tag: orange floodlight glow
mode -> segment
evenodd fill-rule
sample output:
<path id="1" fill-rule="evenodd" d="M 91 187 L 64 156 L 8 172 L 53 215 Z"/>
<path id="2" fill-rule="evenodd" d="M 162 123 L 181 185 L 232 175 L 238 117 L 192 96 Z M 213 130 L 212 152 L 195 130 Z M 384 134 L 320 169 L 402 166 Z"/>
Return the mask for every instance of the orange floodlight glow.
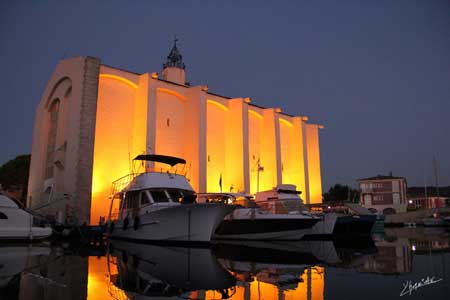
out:
<path id="1" fill-rule="evenodd" d="M 164 88 L 157 88 L 157 92 L 159 92 L 169 94 L 174 96 L 183 101 L 187 101 L 187 98 L 183 95 L 172 90 Z"/>
<path id="2" fill-rule="evenodd" d="M 100 74 L 99 77 L 101 79 L 111 79 L 119 81 L 126 84 L 135 89 L 137 89 L 138 85 L 127 79 L 123 77 L 111 74 Z"/>
<path id="3" fill-rule="evenodd" d="M 263 116 L 259 113 L 253 110 L 249 109 L 248 108 L 248 113 L 253 116 L 259 119 L 263 119 Z"/>
<path id="4" fill-rule="evenodd" d="M 223 104 L 219 102 L 212 100 L 208 99 L 207 102 L 208 104 L 212 104 L 216 106 L 225 111 L 227 111 L 230 109 Z"/>

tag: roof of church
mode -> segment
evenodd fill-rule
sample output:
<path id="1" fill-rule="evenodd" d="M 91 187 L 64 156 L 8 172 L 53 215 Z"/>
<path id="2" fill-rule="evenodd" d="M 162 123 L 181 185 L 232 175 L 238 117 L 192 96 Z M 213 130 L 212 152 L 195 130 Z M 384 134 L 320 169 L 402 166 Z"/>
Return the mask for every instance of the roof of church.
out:
<path id="1" fill-rule="evenodd" d="M 182 60 L 182 56 L 179 51 L 177 47 L 177 38 L 174 39 L 174 44 L 168 56 L 167 55 L 167 60 L 165 64 L 163 64 L 164 69 L 165 68 L 170 67 L 176 67 L 181 69 L 185 69 L 185 66 Z"/>

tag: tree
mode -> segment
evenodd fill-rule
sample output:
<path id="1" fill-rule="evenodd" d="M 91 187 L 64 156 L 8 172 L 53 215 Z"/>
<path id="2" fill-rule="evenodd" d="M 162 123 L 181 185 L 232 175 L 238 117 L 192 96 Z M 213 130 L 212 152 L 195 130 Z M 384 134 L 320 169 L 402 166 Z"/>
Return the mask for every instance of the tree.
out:
<path id="1" fill-rule="evenodd" d="M 334 186 L 329 189 L 329 191 L 323 194 L 323 201 L 324 203 L 331 202 L 359 202 L 359 191 L 348 186 L 339 184 L 335 184 Z"/>
<path id="2" fill-rule="evenodd" d="M 22 155 L 18 156 L 14 159 L 7 162 L 0 167 L 0 183 L 2 187 L 5 191 L 12 189 L 20 189 L 21 191 L 20 199 L 22 202 L 26 199 L 30 162 L 31 155 Z"/>

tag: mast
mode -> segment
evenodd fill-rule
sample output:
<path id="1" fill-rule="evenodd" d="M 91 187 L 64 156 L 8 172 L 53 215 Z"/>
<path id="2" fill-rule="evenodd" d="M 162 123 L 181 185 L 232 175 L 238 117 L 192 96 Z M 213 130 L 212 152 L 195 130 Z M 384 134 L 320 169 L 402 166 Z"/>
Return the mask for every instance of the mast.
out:
<path id="1" fill-rule="evenodd" d="M 438 173 L 437 161 L 434 155 L 433 158 L 433 165 L 435 178 L 435 182 L 437 198 L 439 198 L 439 190 Z"/>

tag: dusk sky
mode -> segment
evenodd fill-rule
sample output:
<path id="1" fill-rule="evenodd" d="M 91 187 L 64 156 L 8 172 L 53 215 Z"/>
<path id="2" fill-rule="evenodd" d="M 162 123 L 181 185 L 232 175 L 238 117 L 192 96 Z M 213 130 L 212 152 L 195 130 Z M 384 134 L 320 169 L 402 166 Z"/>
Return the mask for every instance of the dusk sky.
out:
<path id="1" fill-rule="evenodd" d="M 0 119 L 0 165 L 20 154 L 30 153 L 35 109 L 57 62 L 65 57 L 80 56 L 94 56 L 100 58 L 102 63 L 140 73 L 160 71 L 176 34 L 179 39 L 178 45 L 186 65 L 187 79 L 192 85 L 207 84 L 211 92 L 232 97 L 250 97 L 255 104 L 282 108 L 285 113 L 308 116 L 311 122 L 325 125 L 320 134 L 322 173 L 324 192 L 335 183 L 354 185 L 357 178 L 393 173 L 407 178 L 409 185 L 423 185 L 426 176 L 428 185 L 434 184 L 432 159 L 437 157 L 440 185 L 450 185 L 450 0 L 298 1 L 272 1 L 270 5 L 257 1 L 114 1 L 4 1 L 0 3 L 0 81 L 2 101 Z"/>

